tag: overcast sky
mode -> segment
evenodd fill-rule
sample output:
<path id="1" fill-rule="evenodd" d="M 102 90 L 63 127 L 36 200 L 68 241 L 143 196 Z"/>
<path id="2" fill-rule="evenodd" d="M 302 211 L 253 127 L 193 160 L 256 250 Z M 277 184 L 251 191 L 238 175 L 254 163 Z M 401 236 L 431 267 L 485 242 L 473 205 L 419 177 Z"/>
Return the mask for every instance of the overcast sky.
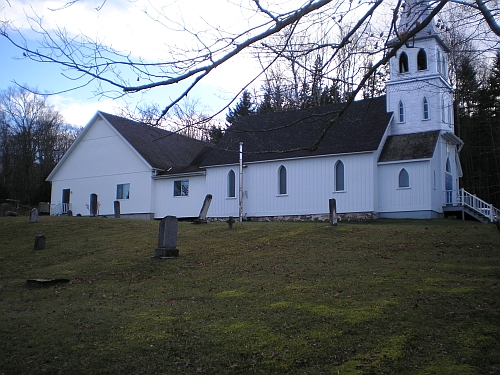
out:
<path id="1" fill-rule="evenodd" d="M 248 27 L 253 22 L 259 22 L 259 16 L 247 11 L 245 6 L 250 0 L 237 0 L 233 1 L 221 0 L 106 0 L 82 0 L 62 10 L 68 0 L 36 1 L 14 0 L 0 0 L 0 20 L 10 20 L 20 30 L 31 45 L 37 37 L 30 29 L 25 14 L 42 17 L 44 29 L 66 28 L 70 35 L 84 34 L 124 52 L 129 52 L 146 60 L 154 60 L 165 54 L 169 45 L 190 46 L 194 44 L 194 36 L 186 33 L 175 32 L 151 20 L 148 16 L 154 14 L 155 5 L 172 20 L 189 29 L 204 30 L 214 27 L 237 31 Z M 44 92 L 58 92 L 72 87 L 72 82 L 64 77 L 60 67 L 47 63 L 36 63 L 22 58 L 22 52 L 11 46 L 5 38 L 0 37 L 0 89 L 3 90 L 17 82 L 32 87 Z M 55 104 L 69 123 L 80 126 L 85 125 L 97 110 L 114 113 L 116 108 L 124 103 L 124 99 L 132 103 L 142 101 L 146 103 L 154 101 L 164 105 L 181 92 L 182 84 L 178 87 L 160 88 L 144 94 L 139 94 L 119 100 L 94 97 L 95 86 L 53 96 L 50 101 Z M 193 99 L 198 99 L 213 111 L 217 111 L 255 75 L 257 70 L 257 62 L 246 55 L 213 71 L 193 94 Z M 289 8 L 293 1 L 283 1 Z M 95 10 L 102 5 L 102 10 Z"/>

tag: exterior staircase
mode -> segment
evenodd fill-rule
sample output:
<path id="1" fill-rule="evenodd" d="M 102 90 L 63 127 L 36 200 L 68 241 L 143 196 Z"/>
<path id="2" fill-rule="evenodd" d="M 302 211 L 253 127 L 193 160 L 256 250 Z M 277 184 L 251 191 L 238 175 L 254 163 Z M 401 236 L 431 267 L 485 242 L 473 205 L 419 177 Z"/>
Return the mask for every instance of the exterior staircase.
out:
<path id="1" fill-rule="evenodd" d="M 458 211 L 462 213 L 462 219 L 464 219 L 466 214 L 483 223 L 494 223 L 497 219 L 500 220 L 500 210 L 496 208 L 492 205 L 471 194 L 463 189 L 456 191 L 446 191 L 446 204 L 443 208 L 444 212 L 456 212 Z"/>

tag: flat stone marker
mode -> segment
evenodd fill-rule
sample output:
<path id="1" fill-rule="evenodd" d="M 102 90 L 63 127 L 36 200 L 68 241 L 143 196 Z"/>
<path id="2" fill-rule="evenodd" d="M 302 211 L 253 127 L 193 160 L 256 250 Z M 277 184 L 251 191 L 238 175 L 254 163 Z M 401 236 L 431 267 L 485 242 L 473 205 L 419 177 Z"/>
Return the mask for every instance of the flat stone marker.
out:
<path id="1" fill-rule="evenodd" d="M 45 249 L 45 245 L 46 239 L 44 235 L 39 235 L 35 237 L 34 250 L 43 250 Z"/>
<path id="2" fill-rule="evenodd" d="M 39 213 L 37 208 L 33 208 L 30 213 L 30 218 L 29 222 L 32 223 L 36 223 L 38 220 Z"/>
<path id="3" fill-rule="evenodd" d="M 114 216 L 115 218 L 119 218 L 121 217 L 120 206 L 120 201 L 114 201 Z"/>
<path id="4" fill-rule="evenodd" d="M 204 200 L 204 202 L 198 218 L 192 223 L 195 224 L 206 224 L 207 222 L 206 218 L 207 216 L 208 210 L 212 200 L 212 196 L 211 194 L 207 194 Z"/>
<path id="5" fill-rule="evenodd" d="M 178 257 L 179 251 L 177 248 L 178 224 L 178 219 L 174 216 L 167 216 L 160 221 L 159 229 L 158 246 L 154 252 L 154 258 L 167 258 Z"/>
<path id="6" fill-rule="evenodd" d="M 336 226 L 337 224 L 338 216 L 337 218 L 336 203 L 336 199 L 332 198 L 333 199 L 329 199 L 329 219 L 330 223 L 332 226 Z"/>

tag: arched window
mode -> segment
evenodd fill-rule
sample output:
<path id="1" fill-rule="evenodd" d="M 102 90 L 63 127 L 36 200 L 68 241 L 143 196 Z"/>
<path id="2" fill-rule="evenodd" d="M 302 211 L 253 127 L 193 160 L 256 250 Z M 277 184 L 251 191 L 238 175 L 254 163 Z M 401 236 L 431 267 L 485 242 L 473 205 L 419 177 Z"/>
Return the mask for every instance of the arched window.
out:
<path id="1" fill-rule="evenodd" d="M 403 102 L 400 99 L 398 107 L 398 114 L 399 114 L 398 119 L 399 121 L 397 122 L 401 123 L 405 122 L 405 110 Z"/>
<path id="2" fill-rule="evenodd" d="M 345 190 L 344 177 L 344 163 L 340 160 L 336 162 L 335 167 L 335 191 L 343 191 Z"/>
<path id="3" fill-rule="evenodd" d="M 232 170 L 231 169 L 228 173 L 227 178 L 227 196 L 230 198 L 234 198 L 235 196 L 235 172 Z"/>
<path id="4" fill-rule="evenodd" d="M 282 164 L 279 168 L 278 172 L 279 186 L 279 194 L 282 195 L 287 194 L 287 173 L 286 169 Z"/>
<path id="5" fill-rule="evenodd" d="M 423 119 L 426 120 L 430 119 L 429 109 L 429 105 L 428 101 L 426 97 L 424 97 L 423 102 Z"/>
<path id="6" fill-rule="evenodd" d="M 408 66 L 408 57 L 406 53 L 404 52 L 402 52 L 399 59 L 399 69 L 400 73 L 405 73 L 409 71 Z"/>
<path id="7" fill-rule="evenodd" d="M 417 56 L 417 69 L 420 70 L 426 70 L 427 68 L 427 55 L 424 49 L 420 49 Z"/>
<path id="8" fill-rule="evenodd" d="M 399 188 L 407 188 L 410 186 L 409 181 L 409 175 L 405 168 L 404 168 L 400 171 L 399 176 Z"/>
<path id="9" fill-rule="evenodd" d="M 451 173 L 451 166 L 450 161 L 448 156 L 446 163 L 446 171 L 447 173 Z"/>
<path id="10" fill-rule="evenodd" d="M 442 109 L 441 107 L 442 122 L 446 122 L 446 113 L 445 102 L 444 95 L 441 99 L 441 105 Z"/>

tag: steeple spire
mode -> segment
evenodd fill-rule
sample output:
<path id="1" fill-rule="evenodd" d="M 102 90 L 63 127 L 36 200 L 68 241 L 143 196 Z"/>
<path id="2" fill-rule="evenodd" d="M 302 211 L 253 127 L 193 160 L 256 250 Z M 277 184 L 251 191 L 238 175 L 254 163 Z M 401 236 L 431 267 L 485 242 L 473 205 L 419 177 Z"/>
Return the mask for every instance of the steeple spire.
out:
<path id="1" fill-rule="evenodd" d="M 432 10 L 428 0 L 406 0 L 402 7 L 403 8 L 398 27 L 398 34 L 403 35 L 420 24 L 421 24 L 423 20 L 430 16 Z M 418 38 L 433 36 L 437 35 L 437 33 L 434 20 L 430 20 L 432 21 L 422 30 L 415 36 Z"/>

